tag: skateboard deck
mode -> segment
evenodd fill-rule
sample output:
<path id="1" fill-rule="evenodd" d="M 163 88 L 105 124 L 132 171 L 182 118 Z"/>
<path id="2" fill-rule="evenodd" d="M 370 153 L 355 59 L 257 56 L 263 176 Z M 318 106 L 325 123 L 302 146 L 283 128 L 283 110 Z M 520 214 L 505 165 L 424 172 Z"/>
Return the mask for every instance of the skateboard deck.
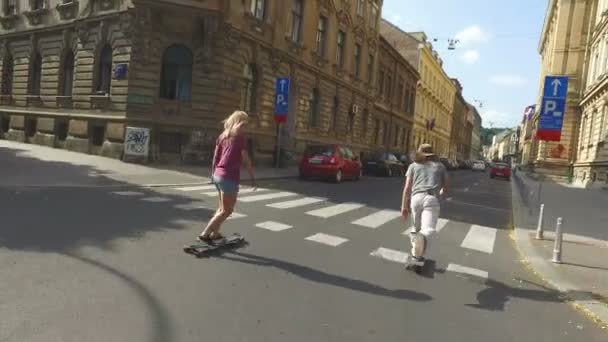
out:
<path id="1" fill-rule="evenodd" d="M 433 261 L 425 258 L 423 261 L 418 261 L 414 260 L 411 256 L 408 258 L 408 262 L 406 268 L 407 269 L 415 272 L 415 273 L 420 275 L 424 273 L 425 269 L 428 264 L 433 263 Z"/>
<path id="2" fill-rule="evenodd" d="M 244 237 L 238 234 L 234 234 L 226 237 L 223 243 L 206 243 L 198 240 L 194 243 L 189 245 L 184 246 L 183 250 L 187 253 L 200 257 L 207 253 L 226 247 L 234 246 L 246 243 Z"/>

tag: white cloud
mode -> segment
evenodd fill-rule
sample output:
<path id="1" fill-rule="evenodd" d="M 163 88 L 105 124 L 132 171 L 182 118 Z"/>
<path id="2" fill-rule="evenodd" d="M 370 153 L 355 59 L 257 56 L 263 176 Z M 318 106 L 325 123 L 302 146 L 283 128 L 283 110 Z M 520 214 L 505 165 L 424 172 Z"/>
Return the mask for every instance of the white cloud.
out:
<path id="1" fill-rule="evenodd" d="M 484 127 L 516 127 L 517 123 L 521 118 L 516 115 L 511 114 L 503 111 L 495 110 L 487 110 L 480 113 L 482 119 L 482 123 Z"/>
<path id="2" fill-rule="evenodd" d="M 461 60 L 467 64 L 472 64 L 476 63 L 479 59 L 479 52 L 476 50 L 466 50 L 462 56 L 461 54 Z"/>
<path id="3" fill-rule="evenodd" d="M 505 86 L 519 86 L 524 84 L 527 83 L 527 79 L 519 75 L 509 74 L 498 74 L 500 75 L 495 75 L 490 78 L 489 82 L 496 85 Z"/>
<path id="4" fill-rule="evenodd" d="M 476 25 L 472 25 L 460 31 L 456 34 L 455 38 L 459 40 L 461 44 L 466 45 L 478 43 L 486 42 L 491 39 L 491 35 L 487 32 L 483 31 L 483 29 Z"/>

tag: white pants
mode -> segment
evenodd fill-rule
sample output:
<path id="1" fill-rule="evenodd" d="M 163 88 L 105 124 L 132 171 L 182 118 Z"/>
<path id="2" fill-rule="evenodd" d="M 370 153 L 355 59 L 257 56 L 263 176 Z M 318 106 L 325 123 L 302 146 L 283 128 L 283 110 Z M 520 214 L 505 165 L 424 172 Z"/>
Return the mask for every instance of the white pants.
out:
<path id="1" fill-rule="evenodd" d="M 435 233 L 440 211 L 440 204 L 437 197 L 426 193 L 417 193 L 411 197 L 411 215 L 413 222 L 413 232 L 420 232 L 426 239 L 425 254 L 428 253 L 429 247 L 429 238 Z"/>

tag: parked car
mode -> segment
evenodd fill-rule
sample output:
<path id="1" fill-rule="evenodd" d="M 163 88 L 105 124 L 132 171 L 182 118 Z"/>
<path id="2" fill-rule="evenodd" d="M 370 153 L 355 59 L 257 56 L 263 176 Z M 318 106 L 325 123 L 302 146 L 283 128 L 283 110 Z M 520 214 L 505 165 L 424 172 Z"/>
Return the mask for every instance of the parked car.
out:
<path id="1" fill-rule="evenodd" d="M 368 174 L 379 175 L 390 177 L 397 175 L 404 175 L 406 169 L 403 163 L 397 159 L 395 155 L 391 153 L 376 152 L 367 156 L 363 163 L 363 168 L 364 174 Z"/>
<path id="2" fill-rule="evenodd" d="M 407 170 L 407 169 L 412 162 L 412 160 L 409 154 L 405 153 L 403 153 L 397 152 L 399 153 L 394 153 L 394 154 L 397 158 L 404 166 L 405 170 Z"/>
<path id="3" fill-rule="evenodd" d="M 336 145 L 312 145 L 307 147 L 305 151 L 299 167 L 299 176 L 301 179 L 310 178 L 319 178 L 330 179 L 337 183 L 345 179 L 349 179 L 360 180 L 362 168 L 358 157 L 354 155 L 352 151 L 347 147 Z"/>
<path id="4" fill-rule="evenodd" d="M 472 163 L 472 167 L 471 170 L 474 171 L 480 171 L 485 172 L 486 170 L 486 164 L 482 161 L 475 161 Z"/>
<path id="5" fill-rule="evenodd" d="M 490 178 L 494 178 L 499 177 L 504 178 L 508 180 L 510 180 L 511 176 L 511 169 L 507 163 L 499 162 L 497 162 L 492 164 L 490 172 Z"/>

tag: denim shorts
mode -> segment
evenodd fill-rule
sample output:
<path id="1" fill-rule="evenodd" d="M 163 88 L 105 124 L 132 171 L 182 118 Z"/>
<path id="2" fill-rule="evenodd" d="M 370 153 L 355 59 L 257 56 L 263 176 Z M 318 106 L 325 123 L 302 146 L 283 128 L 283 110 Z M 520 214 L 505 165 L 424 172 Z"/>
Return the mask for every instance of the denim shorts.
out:
<path id="1" fill-rule="evenodd" d="M 213 176 L 213 181 L 217 189 L 224 194 L 238 194 L 239 186 L 236 182 L 229 180 L 221 178 L 223 177 Z"/>

